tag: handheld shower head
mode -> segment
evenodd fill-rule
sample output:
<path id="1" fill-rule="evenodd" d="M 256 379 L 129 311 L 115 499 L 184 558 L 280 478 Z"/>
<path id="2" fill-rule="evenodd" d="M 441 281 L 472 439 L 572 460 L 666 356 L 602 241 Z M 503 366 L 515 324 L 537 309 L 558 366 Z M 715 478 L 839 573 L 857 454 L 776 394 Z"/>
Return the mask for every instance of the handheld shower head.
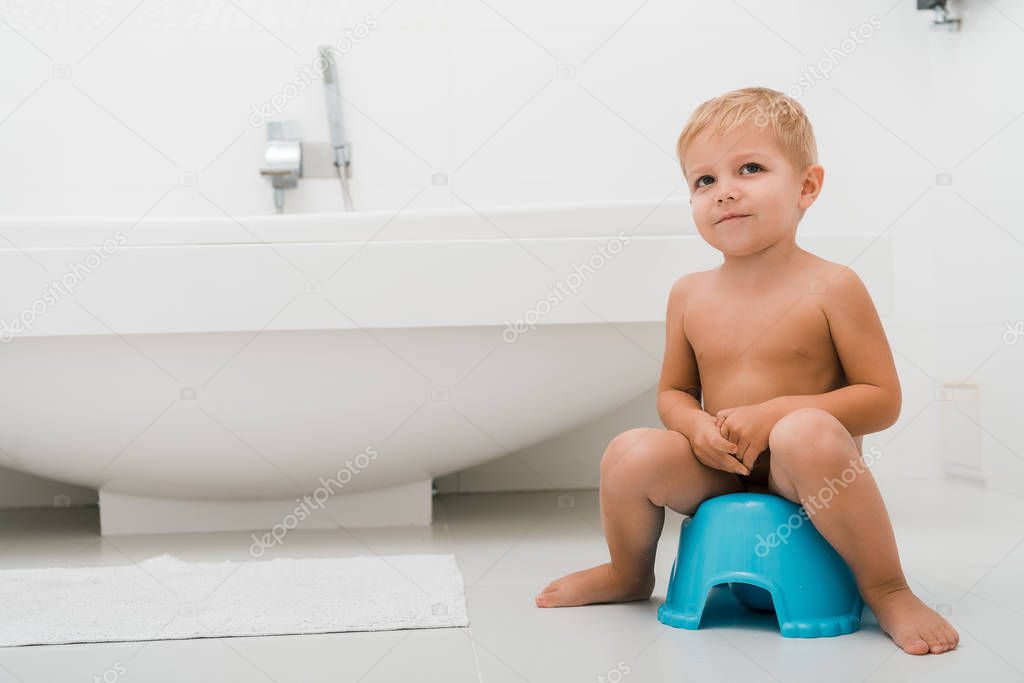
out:
<path id="1" fill-rule="evenodd" d="M 337 64 L 334 59 L 334 55 L 331 46 L 319 46 L 319 53 L 324 63 L 322 76 L 325 89 L 325 100 L 331 144 L 334 151 L 334 165 L 347 169 L 351 160 L 348 140 L 345 135 L 342 117 Z"/>

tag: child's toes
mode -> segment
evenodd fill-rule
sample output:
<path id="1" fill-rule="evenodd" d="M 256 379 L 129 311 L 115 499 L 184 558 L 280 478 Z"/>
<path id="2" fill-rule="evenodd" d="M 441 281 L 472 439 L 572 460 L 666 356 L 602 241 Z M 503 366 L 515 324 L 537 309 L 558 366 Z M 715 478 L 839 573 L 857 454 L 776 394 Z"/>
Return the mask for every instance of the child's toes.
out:
<path id="1" fill-rule="evenodd" d="M 929 644 L 930 650 L 933 653 L 940 653 L 948 649 L 948 644 L 940 627 L 933 627 L 926 639 Z"/>
<path id="2" fill-rule="evenodd" d="M 926 629 L 922 629 L 918 631 L 905 634 L 903 637 L 894 639 L 899 646 L 908 654 L 927 654 L 933 645 L 928 639 L 928 634 Z"/>
<path id="3" fill-rule="evenodd" d="M 942 631 L 947 643 L 948 649 L 954 649 L 957 647 L 959 640 L 959 635 L 955 628 L 946 621 L 942 626 Z"/>
<path id="4" fill-rule="evenodd" d="M 929 625 L 922 628 L 919 634 L 921 638 L 925 641 L 930 652 L 935 652 L 940 646 L 939 640 L 936 631 L 932 626 Z"/>
<path id="5" fill-rule="evenodd" d="M 544 607 L 549 605 L 549 598 L 551 598 L 553 593 L 557 590 L 554 586 L 550 585 L 535 597 L 535 603 L 537 606 Z"/>
<path id="6" fill-rule="evenodd" d="M 923 655 L 928 653 L 930 649 L 930 644 L 920 634 L 912 636 L 907 639 L 906 643 L 902 645 L 903 649 L 909 654 L 918 655 Z"/>
<path id="7" fill-rule="evenodd" d="M 914 631 L 908 633 L 905 641 L 902 647 L 907 653 L 915 655 L 925 655 L 932 651 L 933 646 L 938 642 L 932 627 L 928 625 L 921 625 Z"/>

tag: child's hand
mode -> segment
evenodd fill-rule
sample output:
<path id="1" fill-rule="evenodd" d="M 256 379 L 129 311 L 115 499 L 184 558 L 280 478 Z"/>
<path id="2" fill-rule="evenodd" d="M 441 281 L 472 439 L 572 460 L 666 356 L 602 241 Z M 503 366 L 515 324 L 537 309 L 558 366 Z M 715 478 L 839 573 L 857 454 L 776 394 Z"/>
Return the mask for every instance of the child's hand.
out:
<path id="1" fill-rule="evenodd" d="M 781 417 L 769 401 L 756 404 L 723 409 L 716 412 L 716 424 L 722 436 L 737 444 L 737 458 L 748 468 L 753 468 L 758 457 L 768 446 L 768 440 L 771 430 Z"/>
<path id="2" fill-rule="evenodd" d="M 708 414 L 706 420 L 702 421 L 692 436 L 691 445 L 697 460 L 708 467 L 745 476 L 750 474 L 749 468 L 743 465 L 733 454 L 737 449 L 737 445 L 723 437 L 713 415 Z"/>

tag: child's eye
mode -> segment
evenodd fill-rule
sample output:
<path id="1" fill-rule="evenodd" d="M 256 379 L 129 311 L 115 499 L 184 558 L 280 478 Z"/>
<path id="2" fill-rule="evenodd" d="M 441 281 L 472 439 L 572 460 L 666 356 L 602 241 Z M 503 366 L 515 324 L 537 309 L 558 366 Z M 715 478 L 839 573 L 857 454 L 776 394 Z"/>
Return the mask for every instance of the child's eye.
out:
<path id="1" fill-rule="evenodd" d="M 752 166 L 757 168 L 763 170 L 763 167 L 758 164 L 754 162 L 750 162 L 741 166 L 741 170 L 748 167 Z M 698 178 L 695 182 L 695 188 L 699 188 L 702 187 L 701 182 L 704 178 L 709 178 L 712 176 L 705 175 Z"/>

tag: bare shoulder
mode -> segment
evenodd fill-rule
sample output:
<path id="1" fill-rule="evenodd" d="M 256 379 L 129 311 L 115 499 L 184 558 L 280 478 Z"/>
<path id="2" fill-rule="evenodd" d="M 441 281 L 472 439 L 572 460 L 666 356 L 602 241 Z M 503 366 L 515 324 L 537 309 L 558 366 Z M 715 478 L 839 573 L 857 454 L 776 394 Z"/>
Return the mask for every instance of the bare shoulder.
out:
<path id="1" fill-rule="evenodd" d="M 828 277 L 826 281 L 826 290 L 833 296 L 842 301 L 870 300 L 870 296 L 864 282 L 853 268 L 843 265 L 829 262 Z"/>
<path id="2" fill-rule="evenodd" d="M 852 267 L 842 264 L 833 262 L 811 253 L 807 252 L 812 267 L 809 271 L 822 281 L 823 291 L 828 293 L 832 297 L 836 297 L 840 299 L 859 298 L 867 295 L 867 290 L 862 280 Z"/>
<path id="3" fill-rule="evenodd" d="M 844 319 L 851 319 L 859 321 L 861 325 L 873 328 L 879 327 L 878 314 L 873 300 L 864 282 L 852 267 L 834 262 L 815 256 L 814 266 L 811 272 L 822 281 L 811 288 L 820 294 L 819 305 L 834 332 L 836 323 Z"/>
<path id="4" fill-rule="evenodd" d="M 711 271 L 697 271 L 688 273 L 680 277 L 674 282 L 669 296 L 670 306 L 677 306 L 685 308 L 687 300 L 696 292 L 700 289 Z"/>

